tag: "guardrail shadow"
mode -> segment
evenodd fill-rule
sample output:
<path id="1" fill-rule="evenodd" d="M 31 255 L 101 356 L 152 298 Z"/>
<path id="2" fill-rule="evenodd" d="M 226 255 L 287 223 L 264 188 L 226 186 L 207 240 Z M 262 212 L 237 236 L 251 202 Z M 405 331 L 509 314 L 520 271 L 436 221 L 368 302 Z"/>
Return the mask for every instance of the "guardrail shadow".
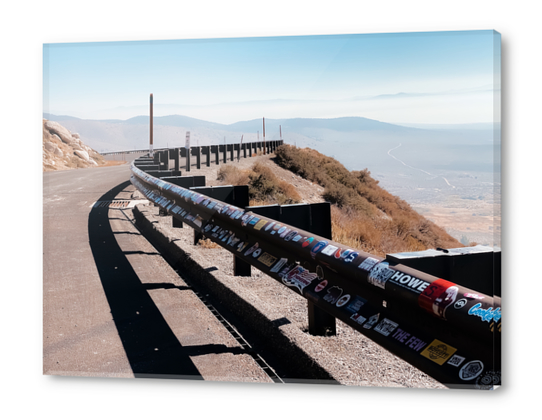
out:
<path id="1" fill-rule="evenodd" d="M 190 358 L 194 351 L 182 346 L 147 292 L 148 288 L 141 281 L 118 244 L 113 233 L 108 216 L 109 208 L 93 208 L 90 213 L 88 223 L 89 242 L 106 297 L 108 301 L 115 324 L 129 362 L 135 377 L 203 380 L 202 376 Z M 127 181 L 106 192 L 99 200 L 110 200 L 131 183 Z"/>

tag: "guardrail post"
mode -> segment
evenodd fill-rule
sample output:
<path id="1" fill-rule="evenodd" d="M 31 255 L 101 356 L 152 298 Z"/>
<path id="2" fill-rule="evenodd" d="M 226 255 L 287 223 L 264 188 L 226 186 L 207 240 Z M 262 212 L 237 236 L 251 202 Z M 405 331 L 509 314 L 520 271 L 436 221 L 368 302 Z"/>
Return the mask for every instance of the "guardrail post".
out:
<path id="1" fill-rule="evenodd" d="M 163 164 L 162 166 L 164 170 L 169 170 L 169 150 L 164 150 L 161 152 L 162 164 Z"/>
<path id="2" fill-rule="evenodd" d="M 249 194 L 248 185 L 242 185 L 240 186 L 234 186 L 232 204 L 240 208 L 244 208 L 248 207 L 249 203 Z M 233 266 L 234 270 L 234 276 L 251 276 L 251 265 L 238 257 L 234 256 Z"/>
<path id="3" fill-rule="evenodd" d="M 259 206 L 249 207 L 250 211 L 265 217 L 282 222 L 295 227 L 318 235 L 327 239 L 331 239 L 331 209 L 329 201 L 322 203 L 289 205 L 281 206 L 277 205 Z M 336 335 L 336 318 L 312 303 L 308 300 L 308 314 L 309 332 L 311 335 L 324 336 Z"/>
<path id="4" fill-rule="evenodd" d="M 207 196 L 223 202 L 241 208 L 248 208 L 249 200 L 248 185 L 241 185 L 239 186 L 220 186 L 200 188 L 197 189 L 198 192 Z M 234 276 L 251 276 L 251 265 L 235 255 L 233 255 L 233 260 Z M 203 238 L 203 235 L 194 238 L 194 242 L 196 245 L 198 240 Z"/>
<path id="5" fill-rule="evenodd" d="M 219 159 L 219 154 L 220 150 L 219 146 L 216 146 L 215 153 L 215 161 L 216 165 L 219 165 L 220 157 Z"/>
<path id="6" fill-rule="evenodd" d="M 176 185 L 180 186 L 186 188 L 205 186 L 206 180 L 205 176 L 173 176 L 169 177 L 165 177 L 159 178 Z M 172 218 L 172 227 L 177 228 L 183 228 L 183 222 L 174 216 Z"/>
<path id="7" fill-rule="evenodd" d="M 172 227 L 175 228 L 183 228 L 183 222 L 174 217 L 172 217 Z"/>
<path id="8" fill-rule="evenodd" d="M 197 146 L 192 148 L 196 156 L 196 167 L 198 170 L 201 169 L 201 150 L 199 146 Z"/>
<path id="9" fill-rule="evenodd" d="M 308 314 L 309 334 L 316 336 L 332 336 L 336 335 L 336 320 L 334 316 L 319 308 L 312 302 L 308 299 Z"/>
<path id="10" fill-rule="evenodd" d="M 188 173 L 190 170 L 191 164 L 190 162 L 191 152 L 190 148 L 185 148 L 186 152 L 186 168 L 185 168 Z"/>
<path id="11" fill-rule="evenodd" d="M 249 151 L 249 156 L 252 157 L 252 149 L 253 143 L 249 143 L 248 145 Z"/>
<path id="12" fill-rule="evenodd" d="M 202 149 L 202 153 L 206 155 L 206 166 L 209 167 L 210 167 L 210 157 L 211 153 L 210 146 L 203 146 Z"/>
<path id="13" fill-rule="evenodd" d="M 180 169 L 179 148 L 175 148 L 174 150 L 173 148 L 173 158 L 175 163 L 174 165 L 175 171 L 179 171 Z"/>

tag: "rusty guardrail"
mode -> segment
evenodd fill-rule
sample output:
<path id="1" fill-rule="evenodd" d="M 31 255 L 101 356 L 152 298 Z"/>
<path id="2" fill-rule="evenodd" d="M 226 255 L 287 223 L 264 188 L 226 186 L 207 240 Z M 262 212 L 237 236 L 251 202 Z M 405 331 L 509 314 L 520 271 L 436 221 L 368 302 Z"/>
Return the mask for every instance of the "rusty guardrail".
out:
<path id="1" fill-rule="evenodd" d="M 491 389 L 501 384 L 501 298 L 487 295 L 451 282 L 343 245 L 299 229 L 153 177 L 140 169 L 132 161 L 131 182 L 147 198 L 174 217 L 305 298 L 318 308 L 330 314 L 447 386 L 454 388 Z"/>

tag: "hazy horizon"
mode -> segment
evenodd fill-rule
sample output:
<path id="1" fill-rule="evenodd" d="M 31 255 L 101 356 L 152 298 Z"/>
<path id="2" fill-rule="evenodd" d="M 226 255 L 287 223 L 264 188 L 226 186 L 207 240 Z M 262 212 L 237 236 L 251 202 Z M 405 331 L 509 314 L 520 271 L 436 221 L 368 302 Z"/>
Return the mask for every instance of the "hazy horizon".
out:
<path id="1" fill-rule="evenodd" d="M 43 112 L 59 115 L 68 115 L 84 119 L 124 119 L 149 113 L 149 95 L 154 94 L 154 116 L 177 114 L 224 124 L 260 118 L 330 118 L 357 116 L 389 123 L 434 124 L 465 124 L 498 122 L 500 97 L 500 35 L 493 31 L 472 31 L 246 38 L 49 44 L 43 45 Z"/>

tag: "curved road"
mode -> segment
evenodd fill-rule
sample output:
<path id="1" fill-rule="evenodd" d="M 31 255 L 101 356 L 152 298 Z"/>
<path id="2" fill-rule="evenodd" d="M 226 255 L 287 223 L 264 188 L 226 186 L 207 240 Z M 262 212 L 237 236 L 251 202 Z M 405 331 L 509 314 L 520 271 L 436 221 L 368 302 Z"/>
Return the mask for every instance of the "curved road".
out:
<path id="1" fill-rule="evenodd" d="M 94 203 L 115 199 L 131 200 L 134 189 L 129 182 L 129 164 L 118 166 L 43 173 L 43 224 L 43 372 L 50 375 L 118 377 L 157 377 L 233 381 L 273 382 L 196 296 L 191 289 L 131 224 L 131 210 L 99 205 Z"/>

